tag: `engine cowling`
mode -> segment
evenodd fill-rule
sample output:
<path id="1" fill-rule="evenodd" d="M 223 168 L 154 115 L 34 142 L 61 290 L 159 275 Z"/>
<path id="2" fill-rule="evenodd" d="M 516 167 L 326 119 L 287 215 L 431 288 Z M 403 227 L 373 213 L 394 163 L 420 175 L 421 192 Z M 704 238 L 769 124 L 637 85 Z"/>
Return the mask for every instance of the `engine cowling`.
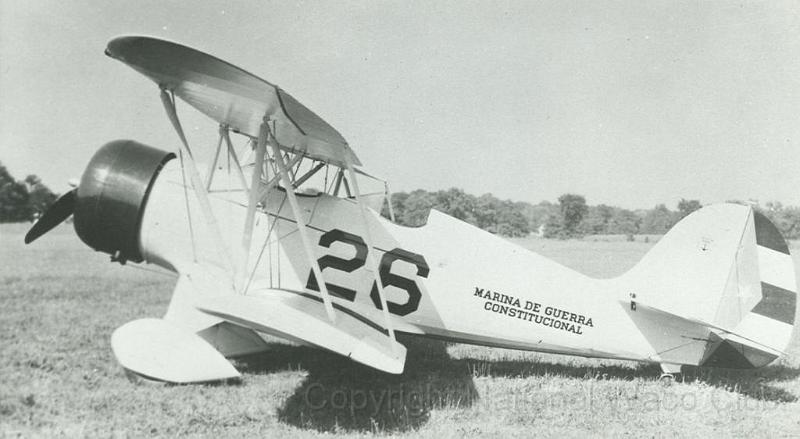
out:
<path id="1" fill-rule="evenodd" d="M 77 190 L 74 211 L 74 227 L 81 240 L 95 250 L 111 254 L 115 260 L 140 262 L 143 260 L 140 248 L 139 237 L 143 212 L 153 183 L 164 165 L 170 160 L 175 158 L 175 154 L 157 149 L 131 140 L 116 140 L 106 144 L 95 153 L 83 174 Z"/>

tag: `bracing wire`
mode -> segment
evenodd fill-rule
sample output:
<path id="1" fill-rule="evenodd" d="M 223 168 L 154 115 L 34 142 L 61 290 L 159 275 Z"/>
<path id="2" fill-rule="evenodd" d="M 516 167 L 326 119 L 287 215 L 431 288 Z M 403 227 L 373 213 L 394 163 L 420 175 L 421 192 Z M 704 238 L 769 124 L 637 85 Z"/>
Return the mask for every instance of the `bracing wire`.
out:
<path id="1" fill-rule="evenodd" d="M 184 197 L 190 235 L 190 239 L 192 246 L 193 261 L 196 263 L 198 262 L 197 257 L 196 245 L 194 237 L 195 237 L 190 207 L 188 191 L 184 166 L 183 152 L 179 148 L 179 157 L 181 166 L 182 184 L 184 192 Z"/>
<path id="2" fill-rule="evenodd" d="M 268 233 L 259 253 L 257 259 L 251 272 L 244 290 L 246 293 L 249 288 L 263 256 L 264 251 L 270 241 L 271 235 L 278 221 L 277 214 L 276 217 L 273 221 L 269 228 Z M 286 197 L 284 197 L 276 213 L 280 213 L 284 203 L 285 203 Z M 272 268 L 270 265 L 270 285 L 272 285 L 272 281 L 271 276 L 272 276 L 271 269 Z M 270 253 L 270 259 L 271 257 L 271 251 Z"/>

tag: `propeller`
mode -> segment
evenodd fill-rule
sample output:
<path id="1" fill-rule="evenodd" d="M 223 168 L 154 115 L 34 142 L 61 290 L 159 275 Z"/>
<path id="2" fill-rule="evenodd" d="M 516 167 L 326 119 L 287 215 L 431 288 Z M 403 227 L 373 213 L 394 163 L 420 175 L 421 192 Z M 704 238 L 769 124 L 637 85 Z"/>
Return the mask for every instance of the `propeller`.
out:
<path id="1" fill-rule="evenodd" d="M 41 217 L 37 221 L 28 232 L 25 236 L 25 243 L 29 244 L 55 227 L 68 218 L 74 212 L 77 198 L 77 187 L 67 192 L 57 199 Z"/>
<path id="2" fill-rule="evenodd" d="M 143 212 L 151 186 L 165 163 L 174 158 L 174 154 L 153 148 L 131 140 L 116 140 L 106 144 L 95 153 L 84 171 L 81 180 L 69 183 L 74 188 L 58 198 L 31 228 L 26 235 L 24 241 L 29 244 L 48 232 L 72 215 L 75 231 L 80 239 L 94 250 L 110 254 L 118 261 L 142 262 L 139 244 L 139 237 Z"/>

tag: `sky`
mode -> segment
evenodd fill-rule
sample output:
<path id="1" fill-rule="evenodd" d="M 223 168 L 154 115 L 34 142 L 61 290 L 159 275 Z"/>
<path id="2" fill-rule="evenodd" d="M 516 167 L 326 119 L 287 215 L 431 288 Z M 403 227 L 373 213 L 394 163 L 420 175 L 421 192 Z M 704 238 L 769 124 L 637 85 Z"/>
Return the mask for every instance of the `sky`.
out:
<path id="1" fill-rule="evenodd" d="M 800 5 L 775 2 L 573 1 L 346 1 L 325 2 L 227 1 L 0 1 L 0 160 L 18 180 L 36 173 L 55 191 L 67 190 L 67 180 L 78 178 L 94 152 L 107 141 L 129 138 L 163 149 L 176 149 L 179 142 L 164 113 L 155 84 L 102 52 L 109 40 L 118 35 L 148 35 L 168 39 L 213 54 L 282 87 L 342 133 L 369 172 L 389 180 L 393 191 L 458 187 L 476 195 L 491 193 L 501 198 L 537 203 L 570 192 L 584 195 L 589 204 L 608 204 L 634 209 L 664 203 L 674 209 L 679 199 L 698 199 L 705 204 L 735 199 L 800 205 Z M 216 145 L 216 123 L 183 105 L 179 110 L 194 150 L 209 151 Z"/>

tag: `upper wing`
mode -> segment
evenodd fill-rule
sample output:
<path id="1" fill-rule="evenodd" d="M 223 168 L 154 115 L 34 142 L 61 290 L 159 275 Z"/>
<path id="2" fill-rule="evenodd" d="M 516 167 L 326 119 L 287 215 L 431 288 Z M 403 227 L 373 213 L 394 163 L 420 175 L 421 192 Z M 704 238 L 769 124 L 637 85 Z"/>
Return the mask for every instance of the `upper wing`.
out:
<path id="1" fill-rule="evenodd" d="M 275 123 L 273 134 L 282 148 L 343 167 L 347 163 L 358 165 L 362 164 L 340 133 L 322 119 L 278 87 L 220 59 L 194 49 L 179 44 L 148 37 L 128 36 L 117 38 L 109 42 L 106 51 L 107 55 L 124 63 L 146 76 L 219 123 L 228 125 L 232 130 L 254 137 L 258 137 L 260 124 L 265 116 Z"/>
<path id="2" fill-rule="evenodd" d="M 267 294 L 256 296 L 246 296 L 240 295 L 221 297 L 205 300 L 198 304 L 197 308 L 209 314 L 226 320 L 235 324 L 280 337 L 313 345 L 327 349 L 379 370 L 396 374 L 402 373 L 406 355 L 406 347 L 390 339 L 385 329 L 356 313 L 342 307 L 338 307 L 336 323 L 330 323 L 323 308 L 315 302 L 316 298 L 281 290 L 268 290 Z"/>

